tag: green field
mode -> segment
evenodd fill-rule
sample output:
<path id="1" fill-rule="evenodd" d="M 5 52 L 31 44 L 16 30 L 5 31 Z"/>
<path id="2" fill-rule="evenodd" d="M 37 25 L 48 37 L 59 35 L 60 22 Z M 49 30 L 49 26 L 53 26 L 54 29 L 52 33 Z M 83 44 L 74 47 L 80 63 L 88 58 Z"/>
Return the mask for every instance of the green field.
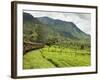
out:
<path id="1" fill-rule="evenodd" d="M 91 64 L 90 54 L 90 50 L 86 49 L 76 49 L 78 50 L 71 48 L 68 47 L 68 48 L 56 46 L 57 45 L 52 45 L 51 47 L 47 46 L 46 46 L 43 48 L 35 50 L 30 51 L 25 54 L 23 58 L 23 68 L 25 69 L 29 69 L 44 68 L 54 68 L 59 67 L 57 68 L 64 67 L 73 67 L 86 66 L 90 66 Z"/>
<path id="2" fill-rule="evenodd" d="M 44 13 L 45 16 L 42 16 L 40 11 L 36 11 L 36 13 L 38 12 L 41 17 L 37 17 L 34 15 L 30 13 L 25 11 L 24 13 L 23 11 L 23 69 L 28 69 L 45 68 L 54 68 L 71 67 L 77 67 L 90 66 L 91 64 L 91 34 L 87 34 L 87 32 L 83 30 L 80 29 L 74 22 L 70 21 L 62 21 L 63 17 L 59 16 L 59 14 L 65 16 L 65 14 L 58 12 L 58 15 L 55 14 L 55 12 L 48 12 L 51 14 L 55 15 L 55 17 L 58 16 L 61 18 L 55 19 L 50 16 L 45 15 L 47 12 L 45 13 L 44 11 L 42 14 Z M 79 15 L 77 14 L 78 17 L 80 17 L 80 13 Z M 82 21 L 82 25 L 84 22 L 85 21 Z M 67 17 L 67 14 L 71 14 L 69 13 L 66 14 Z M 81 14 L 85 16 L 87 15 Z M 85 30 L 88 29 L 87 27 Z M 84 19 L 83 16 L 82 19 Z M 76 16 L 76 13 L 75 14 Z M 71 15 L 70 16 L 71 18 Z"/>

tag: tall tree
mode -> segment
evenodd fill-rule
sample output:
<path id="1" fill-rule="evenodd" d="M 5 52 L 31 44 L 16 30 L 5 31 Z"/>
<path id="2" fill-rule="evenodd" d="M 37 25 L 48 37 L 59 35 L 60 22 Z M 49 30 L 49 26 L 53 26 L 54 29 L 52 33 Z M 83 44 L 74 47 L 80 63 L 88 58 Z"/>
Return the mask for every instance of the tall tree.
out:
<path id="1" fill-rule="evenodd" d="M 44 27 L 38 24 L 36 24 L 36 28 L 37 38 L 36 42 L 43 43 L 45 42 L 45 31 Z"/>

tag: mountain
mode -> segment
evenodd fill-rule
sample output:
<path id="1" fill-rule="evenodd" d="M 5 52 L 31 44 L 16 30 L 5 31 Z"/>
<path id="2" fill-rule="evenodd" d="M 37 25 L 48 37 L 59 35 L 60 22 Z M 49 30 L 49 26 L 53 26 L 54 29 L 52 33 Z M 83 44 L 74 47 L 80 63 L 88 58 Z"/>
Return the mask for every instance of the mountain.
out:
<path id="1" fill-rule="evenodd" d="M 48 25 L 52 27 L 57 31 L 63 35 L 63 36 L 68 37 L 75 39 L 75 38 L 78 39 L 88 39 L 89 37 L 89 35 L 84 32 L 77 27 L 73 22 L 69 22 L 56 19 L 54 19 L 47 17 L 39 17 L 38 20 L 42 23 Z"/>
<path id="2" fill-rule="evenodd" d="M 27 23 L 26 22 L 38 23 L 40 21 L 36 20 L 38 19 L 36 18 L 30 14 L 28 13 L 23 13 L 23 22 Z"/>
<path id="3" fill-rule="evenodd" d="M 90 36 L 84 32 L 82 31 L 72 22 L 63 21 L 58 19 L 55 19 L 47 17 L 35 17 L 28 13 L 25 13 L 24 11 L 23 16 L 23 26 L 24 24 L 23 28 L 24 34 L 24 38 L 27 42 L 27 40 L 31 41 L 29 40 L 33 41 L 37 41 L 37 39 L 44 39 L 46 41 L 48 39 L 56 38 L 60 40 L 62 39 L 66 39 L 77 40 L 90 39 Z"/>

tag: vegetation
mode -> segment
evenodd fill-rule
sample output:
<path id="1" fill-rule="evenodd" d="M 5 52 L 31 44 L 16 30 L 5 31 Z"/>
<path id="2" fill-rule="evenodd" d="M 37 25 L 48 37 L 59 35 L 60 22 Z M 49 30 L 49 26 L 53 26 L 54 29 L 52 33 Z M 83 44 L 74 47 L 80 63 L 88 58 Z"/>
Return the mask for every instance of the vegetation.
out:
<path id="1" fill-rule="evenodd" d="M 22 13 L 24 14 L 23 19 L 24 26 L 23 27 L 23 32 L 24 48 L 23 53 L 24 51 L 23 60 L 23 68 L 26 69 L 42 68 L 46 68 L 67 67 L 74 67 L 85 66 L 89 66 L 91 65 L 90 48 L 90 36 L 79 29 L 77 27 L 74 23 L 70 22 L 60 21 L 62 20 L 56 20 L 46 17 L 36 18 L 28 13 Z"/>
<path id="2" fill-rule="evenodd" d="M 77 66 L 75 67 L 82 66 L 89 66 L 90 64 L 90 51 L 88 50 L 82 50 L 84 49 L 80 50 L 82 49 L 78 50 L 69 48 L 65 48 L 59 47 L 55 45 L 54 45 L 50 47 L 46 46 L 44 48 L 37 50 L 35 50 L 28 52 L 24 55 L 24 66 L 23 64 L 24 69 L 28 69 L 39 68 L 49 68 L 56 67 L 54 68 L 59 67 L 73 67 Z"/>

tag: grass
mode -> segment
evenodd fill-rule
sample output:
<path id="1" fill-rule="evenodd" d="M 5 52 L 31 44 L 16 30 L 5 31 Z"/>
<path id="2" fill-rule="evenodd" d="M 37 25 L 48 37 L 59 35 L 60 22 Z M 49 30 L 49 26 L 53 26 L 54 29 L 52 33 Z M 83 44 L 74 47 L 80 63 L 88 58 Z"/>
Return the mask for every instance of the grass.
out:
<path id="1" fill-rule="evenodd" d="M 91 64 L 90 59 L 91 61 L 90 56 L 90 51 L 88 50 L 80 50 L 79 48 L 79 50 L 67 48 L 63 48 L 56 46 L 54 46 L 48 47 L 47 46 L 43 48 L 38 50 L 34 50 L 26 53 L 23 58 L 23 68 L 26 69 L 46 68 L 53 68 L 60 67 L 58 68 L 63 67 L 74 67 L 85 66 L 89 66 L 91 65 L 90 62 Z"/>

